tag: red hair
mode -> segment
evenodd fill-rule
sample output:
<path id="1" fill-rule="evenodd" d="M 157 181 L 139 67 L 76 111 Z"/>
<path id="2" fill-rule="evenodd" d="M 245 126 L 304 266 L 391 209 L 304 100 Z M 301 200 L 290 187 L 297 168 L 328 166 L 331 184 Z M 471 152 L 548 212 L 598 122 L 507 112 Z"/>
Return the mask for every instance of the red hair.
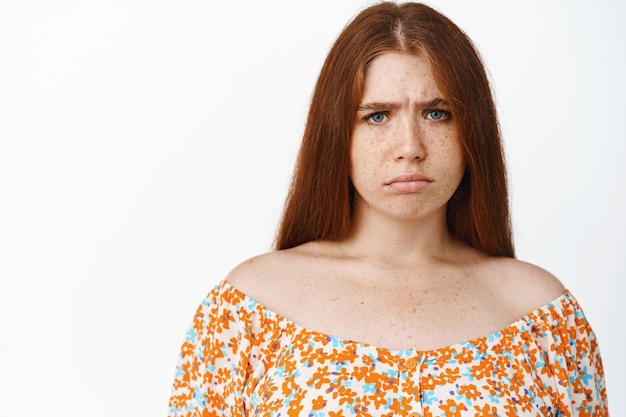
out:
<path id="1" fill-rule="evenodd" d="M 451 21 L 430 7 L 416 3 L 397 4 L 385 2 L 369 7 L 357 15 L 344 29 L 330 50 L 321 70 L 312 98 L 298 159 L 275 244 L 277 249 L 286 249 L 313 240 L 333 240 L 343 237 L 350 229 L 353 195 L 354 191 L 350 179 L 350 141 L 356 109 L 361 99 L 365 73 L 370 62 L 383 53 L 393 51 L 422 56 L 428 61 L 439 87 L 448 100 L 457 125 L 466 163 L 465 175 L 447 207 L 448 228 L 453 236 L 490 255 L 514 257 L 509 208 L 506 170 L 495 106 L 482 60 L 467 35 Z"/>

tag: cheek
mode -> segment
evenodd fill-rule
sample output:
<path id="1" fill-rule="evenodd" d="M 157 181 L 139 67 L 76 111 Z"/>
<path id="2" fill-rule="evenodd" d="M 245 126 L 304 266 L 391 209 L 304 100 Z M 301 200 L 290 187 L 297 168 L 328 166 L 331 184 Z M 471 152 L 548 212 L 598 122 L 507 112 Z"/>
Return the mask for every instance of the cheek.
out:
<path id="1" fill-rule="evenodd" d="M 459 143 L 459 146 L 450 151 L 449 159 L 451 163 L 450 165 L 451 171 L 458 173 L 460 172 L 460 176 L 464 173 L 466 165 L 464 153 L 462 148 Z"/>
<path id="2" fill-rule="evenodd" d="M 360 152 L 353 152 L 351 158 L 351 162 L 350 177 L 353 182 L 361 182 L 365 181 L 372 176 L 375 175 L 376 165 L 372 163 L 369 159 L 366 153 Z"/>
<path id="3" fill-rule="evenodd" d="M 453 160 L 455 164 L 465 164 L 464 159 L 465 161 L 462 141 L 453 127 L 443 138 L 442 146 L 445 148 L 445 152 L 452 163 Z"/>
<path id="4" fill-rule="evenodd" d="M 466 168 L 466 161 L 465 152 L 462 144 L 460 140 L 460 139 L 455 137 L 456 142 L 456 146 L 454 151 L 455 157 L 455 161 L 457 165 L 457 168 L 460 172 L 461 177 L 464 173 Z"/>
<path id="5" fill-rule="evenodd" d="M 352 142 L 350 153 L 351 170 L 350 168 L 351 177 L 357 176 L 358 177 L 363 177 L 373 175 L 380 165 L 374 161 L 374 156 L 377 155 L 377 149 L 373 146 L 371 141 L 366 138 L 358 138 Z"/>
<path id="6" fill-rule="evenodd" d="M 461 180 L 465 172 L 466 165 L 463 147 L 460 140 L 456 135 L 450 134 L 443 138 L 442 142 L 440 144 L 442 147 L 441 154 L 444 159 L 441 164 L 447 168 L 445 168 L 446 174 L 450 181 L 455 184 L 454 187 L 456 190 L 456 187 Z"/>

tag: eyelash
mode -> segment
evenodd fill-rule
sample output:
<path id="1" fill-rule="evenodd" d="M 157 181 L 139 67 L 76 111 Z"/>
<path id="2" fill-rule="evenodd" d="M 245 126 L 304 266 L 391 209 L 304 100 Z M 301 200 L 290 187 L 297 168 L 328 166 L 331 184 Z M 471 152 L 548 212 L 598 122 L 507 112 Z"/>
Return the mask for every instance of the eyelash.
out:
<path id="1" fill-rule="evenodd" d="M 373 122 L 372 119 L 374 117 L 380 115 L 384 116 L 387 120 L 388 118 L 388 114 L 387 116 L 386 112 L 375 112 L 364 117 L 364 121 L 365 119 L 368 123 L 375 124 L 379 124 L 383 122 Z"/>
<path id="2" fill-rule="evenodd" d="M 449 111 L 438 109 L 428 110 L 425 113 L 428 120 L 439 121 L 443 121 L 447 120 L 451 117 L 451 113 Z M 384 121 L 377 122 L 373 122 L 372 119 L 375 116 L 381 115 L 388 119 L 387 112 L 374 112 L 364 117 L 364 120 L 369 123 L 377 125 L 383 123 Z M 439 119 L 432 118 L 428 118 L 429 114 L 430 115 L 437 112 L 443 114 Z"/>
<path id="3" fill-rule="evenodd" d="M 431 120 L 440 121 L 444 120 L 444 121 L 449 119 L 451 115 L 452 114 L 448 111 L 443 110 L 439 109 L 434 109 L 436 110 L 429 110 L 425 113 L 428 115 L 429 115 L 436 112 L 442 113 L 442 114 L 441 118 L 437 119 L 428 119 Z"/>

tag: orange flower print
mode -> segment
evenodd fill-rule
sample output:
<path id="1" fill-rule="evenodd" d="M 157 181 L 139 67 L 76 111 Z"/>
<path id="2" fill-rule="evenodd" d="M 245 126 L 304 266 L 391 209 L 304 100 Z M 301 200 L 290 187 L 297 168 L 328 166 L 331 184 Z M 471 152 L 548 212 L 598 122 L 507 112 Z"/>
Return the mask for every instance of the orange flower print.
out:
<path id="1" fill-rule="evenodd" d="M 181 349 L 181 354 L 184 355 L 192 355 L 194 351 L 195 347 L 193 344 L 186 342 L 184 342 Z"/>
<path id="2" fill-rule="evenodd" d="M 434 390 L 438 382 L 438 378 L 433 375 L 429 374 L 422 379 L 422 386 L 424 390 Z"/>
<path id="3" fill-rule="evenodd" d="M 319 395 L 316 399 L 313 400 L 312 409 L 312 410 L 316 411 L 319 410 L 323 410 L 326 406 L 327 402 L 324 397 L 324 396 Z"/>
<path id="4" fill-rule="evenodd" d="M 460 369 L 457 367 L 453 367 L 455 368 L 449 367 L 451 368 L 446 368 L 442 373 L 441 379 L 445 381 L 446 383 L 451 384 L 452 384 L 460 378 L 461 378 L 460 373 Z"/>
<path id="5" fill-rule="evenodd" d="M 474 354 L 471 350 L 467 350 L 464 346 L 462 350 L 456 357 L 457 361 L 461 364 L 465 364 L 470 363 L 472 362 L 474 358 Z"/>
<path id="6" fill-rule="evenodd" d="M 462 417 L 461 411 L 467 411 L 467 407 L 462 403 L 458 403 L 454 400 L 448 399 L 444 405 L 439 405 L 440 409 L 445 412 L 445 417 Z"/>
<path id="7" fill-rule="evenodd" d="M 360 366 L 356 367 L 353 373 L 354 377 L 360 380 L 364 380 L 370 382 L 371 382 L 371 378 L 374 373 L 374 368 L 369 366 Z"/>
<path id="8" fill-rule="evenodd" d="M 476 386 L 473 384 L 467 384 L 469 385 L 464 385 L 460 386 L 459 390 L 459 394 L 464 396 L 468 399 L 471 400 L 475 400 L 481 396 L 481 394 L 478 390 Z"/>
<path id="9" fill-rule="evenodd" d="M 322 385 L 327 384 L 331 381 L 329 377 L 328 366 L 318 369 L 314 374 L 311 380 L 307 381 L 307 385 L 313 386 L 317 389 L 321 389 Z"/>
<path id="10" fill-rule="evenodd" d="M 474 378 L 479 379 L 487 378 L 491 377 L 492 373 L 494 370 L 494 363 L 490 360 L 483 360 L 471 368 L 471 373 Z"/>
<path id="11" fill-rule="evenodd" d="M 498 417 L 498 412 L 495 406 L 491 406 L 487 404 L 481 407 L 475 405 L 474 408 L 478 412 L 474 414 L 474 417 Z"/>
<path id="12" fill-rule="evenodd" d="M 394 398 L 391 405 L 389 409 L 394 412 L 394 415 L 401 415 L 403 414 L 403 410 L 409 410 L 411 409 L 410 402 L 411 404 L 411 399 L 407 397 L 404 397 L 400 399 Z"/>
<path id="13" fill-rule="evenodd" d="M 246 415 L 339 417 L 360 416 L 364 417 L 406 415 L 417 410 L 425 417 L 509 417 L 538 412 L 549 416 L 558 406 L 563 417 L 568 417 L 570 408 L 579 416 L 608 416 L 602 361 L 595 336 L 575 299 L 568 292 L 516 321 L 501 331 L 432 351 L 394 350 L 349 341 L 304 328 L 257 302 L 224 281 L 213 289 L 197 310 L 181 348 L 168 409 L 168 417 L 202 417 L 218 415 Z M 414 370 L 405 366 L 409 358 L 419 358 L 419 369 Z"/>
<path id="14" fill-rule="evenodd" d="M 229 329 L 230 323 L 235 320 L 234 319 L 231 312 L 229 311 L 225 311 L 219 318 L 217 322 L 218 324 L 215 329 L 218 333 L 220 333 L 224 331 Z"/>
<path id="15" fill-rule="evenodd" d="M 385 405 L 387 401 L 385 394 L 383 391 L 377 391 L 372 397 L 372 401 L 375 407 L 378 409 Z"/>
<path id="16" fill-rule="evenodd" d="M 214 365 L 216 360 L 219 358 L 223 357 L 222 347 L 223 348 L 225 344 L 225 343 L 218 340 L 214 341 L 208 345 L 208 348 L 206 352 L 205 351 L 206 356 L 210 358 L 210 362 L 213 366 Z"/>
<path id="17" fill-rule="evenodd" d="M 336 392 L 335 391 L 334 397 L 339 398 L 339 405 L 342 405 L 346 403 L 351 404 L 353 404 L 355 400 L 358 395 L 358 393 L 350 389 L 343 386 L 340 386 Z"/>

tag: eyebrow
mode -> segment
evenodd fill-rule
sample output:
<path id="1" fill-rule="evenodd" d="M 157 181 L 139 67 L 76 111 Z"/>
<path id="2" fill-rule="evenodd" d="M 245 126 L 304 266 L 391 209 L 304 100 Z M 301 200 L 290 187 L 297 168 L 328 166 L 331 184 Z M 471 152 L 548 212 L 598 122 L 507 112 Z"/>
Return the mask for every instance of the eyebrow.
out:
<path id="1" fill-rule="evenodd" d="M 371 102 L 362 104 L 357 107 L 357 112 L 370 111 L 385 111 L 397 109 L 400 105 L 396 103 L 390 102 Z M 418 107 L 427 109 L 437 107 L 449 107 L 449 102 L 442 98 L 437 98 L 424 102 L 417 103 Z"/>
<path id="2" fill-rule="evenodd" d="M 391 110 L 395 109 L 399 107 L 399 105 L 394 103 L 388 102 L 371 102 L 362 104 L 357 107 L 357 111 L 361 112 L 364 111 L 374 111 Z"/>

